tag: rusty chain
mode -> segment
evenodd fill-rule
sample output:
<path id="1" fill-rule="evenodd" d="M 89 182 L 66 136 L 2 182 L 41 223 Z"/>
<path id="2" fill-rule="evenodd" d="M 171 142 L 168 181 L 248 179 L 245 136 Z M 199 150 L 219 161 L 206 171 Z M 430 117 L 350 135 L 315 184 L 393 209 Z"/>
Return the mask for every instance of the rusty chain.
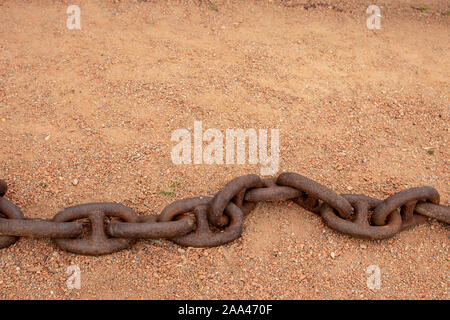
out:
<path id="1" fill-rule="evenodd" d="M 166 238 L 182 246 L 203 247 L 219 246 L 239 238 L 242 234 L 244 217 L 255 208 L 258 202 L 291 200 L 308 211 L 320 216 L 326 225 L 332 229 L 356 237 L 366 239 L 383 239 L 392 237 L 401 231 L 423 223 L 430 217 L 450 225 L 450 206 L 439 205 L 440 195 L 434 188 L 426 186 L 407 189 L 382 200 L 359 194 L 340 194 L 308 178 L 296 173 L 282 173 L 278 177 L 263 179 L 253 174 L 245 175 L 234 179 L 212 197 L 203 196 L 178 200 L 168 205 L 157 215 L 140 216 L 130 208 L 118 203 L 93 203 L 77 205 L 67 208 L 55 215 L 52 220 L 34 219 L 26 219 L 20 209 L 4 197 L 7 191 L 7 183 L 0 179 L 0 249 L 14 244 L 20 237 L 30 237 L 51 238 L 60 249 L 84 255 L 99 255 L 111 253 L 130 247 L 139 239 L 149 239 Z"/>

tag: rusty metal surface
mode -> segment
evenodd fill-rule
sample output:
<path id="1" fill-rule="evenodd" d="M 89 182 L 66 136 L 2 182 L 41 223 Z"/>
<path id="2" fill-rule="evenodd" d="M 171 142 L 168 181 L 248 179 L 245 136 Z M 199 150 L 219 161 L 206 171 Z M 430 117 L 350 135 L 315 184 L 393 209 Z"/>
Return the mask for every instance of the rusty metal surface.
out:
<path id="1" fill-rule="evenodd" d="M 307 210 L 311 209 L 317 212 L 318 199 L 319 200 L 326 203 L 336 210 L 342 218 L 351 218 L 353 211 L 351 204 L 344 198 L 332 190 L 308 178 L 296 173 L 281 173 L 277 180 L 277 184 L 280 185 L 289 186 L 301 191 L 306 194 L 296 202 Z"/>
<path id="2" fill-rule="evenodd" d="M 57 246 L 64 250 L 85 255 L 98 255 L 110 253 L 127 248 L 132 245 L 135 241 L 134 239 L 116 238 L 112 238 L 108 237 L 105 231 L 105 217 L 116 217 L 130 223 L 139 221 L 136 213 L 128 207 L 115 203 L 90 203 L 67 208 L 56 215 L 52 220 L 56 222 L 66 222 L 85 218 L 90 219 L 91 231 L 87 238 L 73 239 L 54 239 Z"/>
<path id="3" fill-rule="evenodd" d="M 212 230 L 213 226 L 210 226 L 208 218 L 209 208 L 210 204 L 213 199 L 209 197 L 200 197 L 196 198 L 190 198 L 177 201 L 167 206 L 162 212 L 158 221 L 171 221 L 177 217 L 190 213 L 194 214 L 196 222 L 196 227 L 194 231 L 186 235 L 171 238 L 175 243 L 186 246 L 203 247 L 212 247 L 227 243 L 239 237 L 242 231 L 243 221 L 243 213 L 241 209 L 231 201 L 224 210 L 225 224 L 228 226 L 222 230 Z"/>
<path id="4" fill-rule="evenodd" d="M 450 224 L 450 207 L 438 205 L 432 203 L 426 202 L 419 202 L 415 208 L 415 212 L 421 215 L 436 219 L 440 221 L 445 223 Z"/>
<path id="5" fill-rule="evenodd" d="M 439 204 L 440 199 L 438 191 L 431 187 L 426 186 L 422 187 L 411 188 L 397 193 L 386 199 L 375 209 L 372 220 L 377 225 L 384 225 L 387 216 L 393 211 L 401 208 L 403 220 L 407 223 L 412 223 L 416 204 L 419 201 L 427 201 L 435 204 Z"/>
<path id="6" fill-rule="evenodd" d="M 363 195 L 341 195 L 351 203 L 355 211 L 354 217 L 350 220 L 343 219 L 335 213 L 332 207 L 325 203 L 321 208 L 321 216 L 325 223 L 331 228 L 335 230 L 358 238 L 369 239 L 383 239 L 392 237 L 399 232 L 402 227 L 402 219 L 399 211 L 395 210 L 389 215 L 387 224 L 380 226 L 372 226 L 370 223 L 371 211 L 379 205 L 383 201 Z"/>
<path id="7" fill-rule="evenodd" d="M 34 237 L 57 238 L 70 238 L 80 236 L 82 229 L 82 224 L 75 222 L 56 222 L 37 219 L 8 219 L 0 218 L 0 235 L 23 236 Z"/>
<path id="8" fill-rule="evenodd" d="M 0 198 L 0 216 L 2 216 L 8 219 L 24 219 L 24 216 L 20 209 L 12 203 L 6 199 L 1 197 Z M 20 237 L 5 235 L 1 235 L 0 238 L 0 248 L 3 248 L 11 245 L 16 242 L 19 238 Z M 1 220 L 5 220 L 7 219 L 3 219 Z M 5 190 L 6 192 L 6 187 Z"/>
<path id="9" fill-rule="evenodd" d="M 234 179 L 227 183 L 224 188 L 220 191 L 216 193 L 211 202 L 209 209 L 208 220 L 214 225 L 218 227 L 222 227 L 227 224 L 227 220 L 224 215 L 224 211 L 227 206 L 234 197 L 240 192 L 244 189 L 244 190 L 252 188 L 259 188 L 264 187 L 264 183 L 259 176 L 253 174 L 249 174 Z"/>
<path id="10" fill-rule="evenodd" d="M 250 202 L 245 199 L 247 192 L 252 189 L 241 189 L 243 190 L 239 191 L 237 195 L 233 197 L 231 201 L 239 207 L 245 216 L 247 215 L 256 208 L 257 204 L 256 202 Z"/>
<path id="11" fill-rule="evenodd" d="M 3 180 L 0 179 L 0 197 L 2 197 L 6 194 L 7 190 L 7 183 Z"/>
<path id="12" fill-rule="evenodd" d="M 291 200 L 310 212 L 320 215 L 325 224 L 333 230 L 363 239 L 383 239 L 392 237 L 404 230 L 425 222 L 431 217 L 445 223 L 450 223 L 450 208 L 439 204 L 439 193 L 431 187 L 421 187 L 404 190 L 382 200 L 358 194 L 338 194 L 327 187 L 296 173 L 283 173 L 276 177 L 262 179 L 255 174 L 246 175 L 233 179 L 212 197 L 203 197 L 189 198 L 175 201 L 166 206 L 160 214 L 138 216 L 132 209 L 117 203 L 92 203 L 79 205 L 67 208 L 57 214 L 52 220 L 26 219 L 19 208 L 4 197 L 8 189 L 7 183 L 0 179 L 0 248 L 6 247 L 14 243 L 22 236 L 53 238 L 57 246 L 63 250 L 86 255 L 97 255 L 106 254 L 130 247 L 137 239 L 148 238 L 166 238 L 182 246 L 209 247 L 223 245 L 240 237 L 243 230 L 244 217 L 256 208 L 258 201 L 282 201 Z"/>
<path id="13" fill-rule="evenodd" d="M 194 208 L 194 214 L 197 222 L 197 226 L 195 231 L 184 236 L 172 238 L 171 240 L 176 243 L 183 246 L 202 247 L 212 247 L 222 245 L 237 239 L 242 234 L 243 220 L 243 214 L 239 207 L 237 207 L 234 203 L 230 202 L 223 212 L 228 217 L 229 223 L 228 225 L 224 230 L 216 232 L 212 231 L 208 219 L 208 205 L 201 205 Z"/>
<path id="14" fill-rule="evenodd" d="M 143 220 L 139 219 L 140 223 L 133 223 L 112 221 L 108 226 L 107 231 L 110 236 L 118 238 L 144 238 L 148 239 L 167 238 L 184 235 L 193 231 L 195 226 L 195 220 L 191 217 L 186 217 L 180 220 L 163 222 L 159 222 L 154 219 Z"/>
<path id="15" fill-rule="evenodd" d="M 178 217 L 182 216 L 185 214 L 193 211 L 196 206 L 205 205 L 209 204 L 212 198 L 210 197 L 200 196 L 202 197 L 188 198 L 184 199 L 175 201 L 164 208 L 158 218 L 158 221 L 165 222 L 174 220 Z"/>
<path id="16" fill-rule="evenodd" d="M 275 179 L 271 178 L 271 179 L 263 179 L 264 187 L 251 189 L 246 192 L 245 197 L 245 201 L 253 202 L 270 201 L 284 201 L 301 197 L 303 194 L 302 192 L 294 188 L 286 186 L 281 186 L 277 185 Z"/>

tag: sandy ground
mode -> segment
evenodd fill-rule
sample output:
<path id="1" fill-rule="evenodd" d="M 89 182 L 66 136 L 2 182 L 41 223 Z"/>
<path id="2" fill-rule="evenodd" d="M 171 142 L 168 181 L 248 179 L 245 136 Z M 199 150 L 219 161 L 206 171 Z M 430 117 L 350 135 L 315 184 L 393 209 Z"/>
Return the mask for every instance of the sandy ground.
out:
<path id="1" fill-rule="evenodd" d="M 329 7 L 306 8 L 297 1 L 257 1 L 229 1 L 188 1 L 169 5 L 162 1 L 77 1 L 81 8 L 81 30 L 69 30 L 66 25 L 68 1 L 0 1 L 0 177 L 10 183 L 8 198 L 22 208 L 26 217 L 50 218 L 67 206 L 94 201 L 116 201 L 129 206 L 141 214 L 155 214 L 176 199 L 200 195 L 212 195 L 228 181 L 242 174 L 259 173 L 259 165 L 173 165 L 170 154 L 175 143 L 170 140 L 173 129 L 192 128 L 195 120 L 202 120 L 204 128 L 280 129 L 280 171 L 296 171 L 343 193 L 362 193 L 382 199 L 407 187 L 430 185 L 440 191 L 442 203 L 449 204 L 449 41 L 450 37 L 448 1 L 328 1 Z M 102 257 L 87 257 L 60 251 L 50 240 L 24 238 L 9 248 L 0 250 L 0 299 L 67 299 L 90 298 L 132 299 L 230 298 L 309 299 L 449 299 L 449 227 L 434 220 L 384 241 L 357 240 L 328 229 L 318 217 L 291 203 L 262 203 L 246 219 L 242 238 L 222 247 L 206 249 L 183 248 L 166 240 L 142 240 L 130 249 Z M 367 30 L 365 9 L 373 3 L 382 8 L 381 30 Z M 81 269 L 81 290 L 66 288 L 66 268 L 76 264 Z M 381 289 L 372 291 L 366 284 L 370 264 L 381 268 Z"/>

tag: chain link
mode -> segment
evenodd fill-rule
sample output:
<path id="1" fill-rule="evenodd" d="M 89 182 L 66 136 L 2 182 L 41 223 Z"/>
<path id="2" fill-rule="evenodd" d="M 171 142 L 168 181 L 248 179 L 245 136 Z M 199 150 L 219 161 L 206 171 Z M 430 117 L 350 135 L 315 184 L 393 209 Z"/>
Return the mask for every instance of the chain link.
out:
<path id="1" fill-rule="evenodd" d="M 3 217 L 0 224 L 5 224 L 7 219 L 11 219 L 14 220 L 19 219 L 23 219 L 24 216 L 20 209 L 12 203 L 6 199 L 0 196 L 0 217 L 4 216 Z M 4 234 L 0 232 L 0 249 L 11 245 L 17 241 L 20 237 Z M 6 194 L 6 182 L 4 190 Z"/>
<path id="2" fill-rule="evenodd" d="M 344 194 L 343 197 L 352 205 L 355 213 L 353 219 L 344 219 L 335 213 L 332 207 L 326 203 L 321 206 L 320 213 L 323 220 L 329 227 L 342 233 L 348 234 L 358 238 L 369 239 L 383 239 L 391 237 L 398 233 L 402 227 L 402 218 L 399 211 L 397 210 L 390 212 L 386 224 L 382 226 L 375 226 L 371 225 L 371 211 L 379 206 L 383 201 L 363 195 L 352 195 Z"/>
<path id="3" fill-rule="evenodd" d="M 23 236 L 50 238 L 63 250 L 85 255 L 102 255 L 125 249 L 133 245 L 137 239 L 149 239 L 166 238 L 182 246 L 203 247 L 219 246 L 233 241 L 242 235 L 244 217 L 255 208 L 259 201 L 282 201 L 291 200 L 310 212 L 320 215 L 325 224 L 333 230 L 356 237 L 366 239 L 383 239 L 393 237 L 401 231 L 422 223 L 430 217 L 450 225 L 450 206 L 439 205 L 440 198 L 437 190 L 428 186 L 406 189 L 382 200 L 359 194 L 338 194 L 327 187 L 299 174 L 288 172 L 275 177 L 263 179 L 253 174 L 246 175 L 233 179 L 212 197 L 200 197 L 177 200 L 167 206 L 157 215 L 140 216 L 130 208 L 118 203 L 88 203 L 67 208 L 57 214 L 52 220 L 26 219 L 19 208 L 4 197 L 8 188 L 6 181 L 0 180 L 0 248 L 10 246 Z"/>

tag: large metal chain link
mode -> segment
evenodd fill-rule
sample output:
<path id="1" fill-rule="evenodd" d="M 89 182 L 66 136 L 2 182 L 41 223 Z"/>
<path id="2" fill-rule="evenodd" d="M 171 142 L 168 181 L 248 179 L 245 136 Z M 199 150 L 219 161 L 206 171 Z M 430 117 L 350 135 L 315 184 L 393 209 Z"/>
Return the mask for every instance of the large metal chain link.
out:
<path id="1" fill-rule="evenodd" d="M 440 199 L 438 191 L 428 186 L 406 189 L 382 200 L 359 194 L 340 194 L 308 178 L 296 173 L 286 172 L 276 177 L 263 179 L 253 174 L 246 175 L 233 179 L 212 197 L 201 197 L 178 200 L 165 207 L 159 215 L 139 216 L 132 209 L 117 203 L 88 203 L 67 208 L 57 214 L 52 220 L 34 219 L 26 219 L 20 209 L 4 197 L 7 191 L 7 183 L 0 179 L 0 248 L 10 246 L 23 236 L 30 237 L 50 238 L 63 250 L 86 255 L 99 255 L 111 253 L 132 246 L 137 239 L 149 239 L 166 238 L 182 246 L 203 247 L 219 246 L 239 238 L 242 234 L 244 217 L 255 208 L 259 201 L 281 201 L 292 200 L 303 208 L 320 216 L 328 227 L 339 232 L 363 239 L 384 239 L 394 236 L 401 231 L 422 223 L 430 217 L 450 225 L 450 207 L 439 204 Z"/>

